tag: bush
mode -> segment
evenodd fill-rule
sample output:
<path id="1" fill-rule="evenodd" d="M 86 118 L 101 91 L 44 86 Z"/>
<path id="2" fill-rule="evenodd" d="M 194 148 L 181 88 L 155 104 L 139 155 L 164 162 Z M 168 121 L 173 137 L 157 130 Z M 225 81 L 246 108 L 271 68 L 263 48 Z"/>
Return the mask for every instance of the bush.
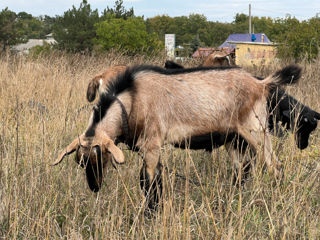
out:
<path id="1" fill-rule="evenodd" d="M 163 49 L 162 44 L 157 38 L 155 34 L 149 34 L 146 29 L 145 21 L 140 17 L 134 17 L 126 19 L 117 18 L 110 16 L 108 19 L 95 25 L 97 29 L 96 33 L 97 35 L 96 39 L 96 43 L 104 50 L 117 49 L 128 52 L 130 54 L 134 54 L 144 52 L 148 52 Z"/>

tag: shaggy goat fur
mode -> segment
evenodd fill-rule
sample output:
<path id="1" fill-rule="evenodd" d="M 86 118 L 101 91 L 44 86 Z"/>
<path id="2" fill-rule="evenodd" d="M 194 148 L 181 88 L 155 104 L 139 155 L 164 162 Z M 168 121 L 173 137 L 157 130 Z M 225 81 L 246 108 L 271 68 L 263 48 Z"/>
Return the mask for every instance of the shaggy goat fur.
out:
<path id="1" fill-rule="evenodd" d="M 59 155 L 54 164 L 58 164 L 67 155 L 77 150 L 77 160 L 84 158 L 84 163 L 90 166 L 93 170 L 86 175 L 88 176 L 104 174 L 102 170 L 98 173 L 94 169 L 99 168 L 97 161 L 101 161 L 103 169 L 107 161 L 112 160 L 112 155 L 117 163 L 124 163 L 123 153 L 113 142 L 123 135 L 123 106 L 128 115 L 128 139 L 132 139 L 136 145 L 144 155 L 144 166 L 142 172 L 142 185 L 147 194 L 147 201 L 150 207 L 155 207 L 158 198 L 157 190 L 161 180 L 159 173 L 162 167 L 159 163 L 160 149 L 166 143 L 176 143 L 192 136 L 200 136 L 213 132 L 224 133 L 233 132 L 239 134 L 249 143 L 253 150 L 257 150 L 261 145 L 263 158 L 268 166 L 278 175 L 276 158 L 272 152 L 272 147 L 267 128 L 267 98 L 270 90 L 279 85 L 295 83 L 300 77 L 301 69 L 295 65 L 291 65 L 260 81 L 242 69 L 237 67 L 180 69 L 176 70 L 166 70 L 160 67 L 148 66 L 138 66 L 129 68 L 115 79 L 111 81 L 106 92 L 100 95 L 99 101 L 92 114 L 87 130 L 80 137 L 76 139 Z M 102 176 L 95 181 L 87 180 L 92 191 L 98 191 L 101 185 Z M 101 153 L 97 157 L 97 150 L 90 151 L 97 146 L 100 148 Z M 121 107 L 117 99 L 123 103 Z"/>
<path id="2" fill-rule="evenodd" d="M 282 88 L 277 88 L 270 91 L 268 99 L 269 121 L 269 130 L 274 133 L 274 127 L 279 128 L 278 124 L 280 123 L 295 134 L 295 139 L 298 149 L 305 149 L 308 145 L 308 141 L 311 133 L 316 129 L 318 120 L 320 120 L 320 114 L 314 110 L 303 104 L 290 95 L 286 94 Z M 187 142 L 189 147 L 192 149 L 205 149 L 211 151 L 213 147 L 219 147 L 232 140 L 230 133 L 229 132 L 228 137 L 224 134 L 219 135 L 218 133 L 211 133 L 204 136 L 194 136 Z M 166 68 L 179 69 L 184 67 L 171 61 L 167 61 L 165 64 Z M 176 144 L 176 146 L 185 147 L 184 143 L 180 144 Z M 265 78 L 255 77 L 259 80 L 263 80 Z M 212 134 L 216 137 L 212 138 Z"/>

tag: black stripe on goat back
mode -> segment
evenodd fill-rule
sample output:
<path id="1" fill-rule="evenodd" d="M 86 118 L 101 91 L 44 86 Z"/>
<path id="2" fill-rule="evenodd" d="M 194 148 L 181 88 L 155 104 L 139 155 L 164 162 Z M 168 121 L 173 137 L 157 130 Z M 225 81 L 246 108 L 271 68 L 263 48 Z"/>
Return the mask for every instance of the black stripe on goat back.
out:
<path id="1" fill-rule="evenodd" d="M 150 71 L 166 75 L 173 75 L 189 73 L 196 72 L 206 71 L 215 70 L 219 71 L 220 70 L 240 69 L 242 68 L 238 66 L 224 66 L 204 67 L 184 68 L 178 68 L 168 69 L 157 66 L 149 65 L 138 65 L 140 66 L 135 66 L 127 70 L 127 73 L 134 74 L 135 74 L 142 71 Z"/>
<path id="2" fill-rule="evenodd" d="M 148 65 L 139 65 L 128 68 L 123 74 L 118 75 L 118 77 L 108 85 L 107 94 L 108 95 L 116 96 L 122 92 L 130 88 L 134 85 L 134 75 L 140 72 L 147 71 L 155 72 L 160 74 L 169 75 L 174 75 L 188 73 L 203 71 L 219 70 L 239 69 L 241 67 L 233 66 L 210 67 L 198 67 L 192 68 L 166 69 L 158 66 Z M 100 100 L 97 106 L 105 104 L 104 94 L 100 95 Z M 107 97 L 107 102 L 110 99 Z"/>
<path id="3" fill-rule="evenodd" d="M 122 74 L 121 74 L 115 79 L 108 84 L 107 91 L 99 94 L 99 100 L 95 107 L 93 109 L 93 120 L 91 125 L 87 130 L 85 134 L 86 137 L 90 137 L 94 136 L 95 132 L 95 128 L 98 123 L 103 119 L 107 112 L 107 111 L 116 99 L 117 99 L 117 95 L 132 87 L 133 85 L 134 78 L 132 73 L 133 72 L 128 69 Z"/>
<path id="4" fill-rule="evenodd" d="M 115 100 L 118 95 L 127 90 L 133 87 L 134 83 L 134 78 L 135 74 L 145 71 L 155 72 L 160 74 L 169 75 L 185 74 L 194 72 L 216 70 L 226 70 L 240 68 L 236 66 L 209 67 L 200 67 L 183 69 L 166 69 L 161 67 L 149 65 L 139 65 L 128 68 L 123 74 L 118 75 L 118 77 L 109 83 L 108 87 L 106 92 L 99 95 L 99 100 L 97 104 L 93 109 L 93 120 L 91 125 L 86 132 L 84 136 L 89 137 L 94 136 L 95 132 L 95 127 L 101 120 L 106 115 L 107 111 L 112 104 Z"/>

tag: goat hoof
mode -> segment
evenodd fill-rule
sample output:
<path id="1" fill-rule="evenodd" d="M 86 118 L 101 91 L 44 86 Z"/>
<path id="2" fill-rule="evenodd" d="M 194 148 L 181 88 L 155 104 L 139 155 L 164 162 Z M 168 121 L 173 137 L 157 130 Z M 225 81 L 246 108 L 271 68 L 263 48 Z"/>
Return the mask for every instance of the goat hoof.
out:
<path id="1" fill-rule="evenodd" d="M 159 162 L 157 170 L 156 175 L 152 181 L 151 182 L 150 177 L 146 170 L 145 164 L 142 168 L 140 172 L 140 186 L 144 193 L 146 198 L 146 204 L 148 208 L 152 211 L 157 211 L 159 207 L 159 202 L 161 201 L 162 189 L 162 185 L 161 174 L 162 166 Z"/>

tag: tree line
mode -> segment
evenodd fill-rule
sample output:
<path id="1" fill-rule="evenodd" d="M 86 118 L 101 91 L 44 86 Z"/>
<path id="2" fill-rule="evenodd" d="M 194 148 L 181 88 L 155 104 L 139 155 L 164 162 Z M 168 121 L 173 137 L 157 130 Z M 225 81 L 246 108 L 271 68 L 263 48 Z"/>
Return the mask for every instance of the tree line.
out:
<path id="1" fill-rule="evenodd" d="M 0 11 L 0 41 L 1 49 L 5 50 L 13 45 L 25 42 L 29 39 L 34 38 L 42 39 L 51 32 L 57 43 L 54 48 L 74 53 L 81 52 L 90 53 L 107 51 L 111 49 L 119 49 L 130 54 L 134 54 L 155 51 L 161 51 L 164 47 L 164 36 L 167 32 L 176 34 L 176 44 L 185 47 L 189 55 L 199 47 L 217 47 L 223 43 L 231 33 L 248 33 L 249 17 L 245 14 L 236 14 L 232 23 L 210 22 L 203 14 L 191 14 L 187 16 L 171 17 L 163 15 L 145 19 L 141 16 L 135 16 L 133 8 L 125 10 L 122 0 L 116 0 L 113 8 L 106 7 L 100 14 L 97 9 L 92 9 L 87 0 L 83 0 L 79 7 L 74 6 L 62 15 L 53 17 L 45 16 L 35 17 L 25 12 L 15 13 L 7 8 Z M 284 18 L 252 17 L 255 32 L 265 33 L 270 40 L 278 44 L 278 57 L 298 60 L 305 57 L 312 59 L 318 56 L 320 36 L 320 16 L 317 15 L 307 20 L 301 21 L 288 15 Z"/>

